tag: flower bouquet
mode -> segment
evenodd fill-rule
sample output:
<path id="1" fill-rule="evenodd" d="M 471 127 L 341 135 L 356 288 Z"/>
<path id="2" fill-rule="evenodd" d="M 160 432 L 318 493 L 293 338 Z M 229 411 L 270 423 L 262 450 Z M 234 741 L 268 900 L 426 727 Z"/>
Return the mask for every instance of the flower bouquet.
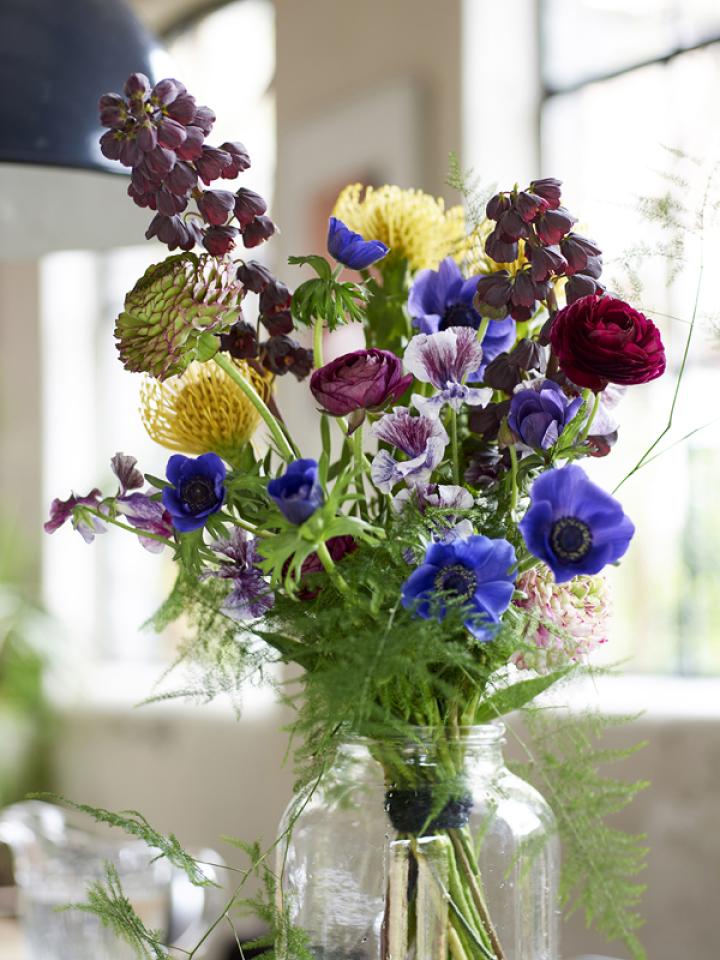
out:
<path id="1" fill-rule="evenodd" d="M 142 414 L 150 435 L 172 451 L 163 477 L 142 474 L 133 458 L 119 453 L 111 460 L 119 488 L 52 502 L 49 533 L 68 519 L 88 542 L 111 525 L 129 531 L 150 551 L 171 550 L 179 572 L 174 590 L 154 620 L 159 628 L 183 614 L 195 630 L 180 655 L 203 668 L 207 693 L 234 690 L 272 664 L 295 664 L 292 684 L 278 683 L 294 710 L 300 780 L 278 842 L 280 866 L 261 914 L 275 926 L 272 956 L 446 960 L 552 960 L 555 956 L 556 826 L 583 842 L 552 778 L 573 779 L 558 763 L 546 779 L 550 804 L 500 762 L 501 719 L 580 669 L 604 635 L 607 600 L 601 571 L 623 558 L 635 531 L 619 502 L 590 479 L 578 461 L 608 455 L 618 432 L 613 410 L 623 389 L 660 377 L 666 365 L 661 337 L 651 319 L 604 291 L 600 248 L 573 230 L 576 219 L 562 204 L 560 181 L 548 177 L 493 195 L 475 221 L 422 193 L 393 187 L 344 189 L 329 220 L 327 254 L 290 257 L 307 275 L 293 293 L 262 264 L 237 255 L 268 240 L 275 231 L 262 198 L 245 186 L 233 191 L 209 187 L 217 178 L 232 179 L 251 165 L 242 143 L 205 144 L 215 116 L 173 79 L 154 85 L 136 73 L 123 92 L 101 98 L 102 152 L 131 169 L 130 198 L 155 212 L 146 235 L 180 251 L 148 269 L 128 294 L 114 332 L 125 369 L 144 374 Z M 618 901 L 638 895 L 625 876 L 637 862 L 630 843 L 607 831 L 609 871 L 626 878 L 625 887 L 577 897 L 612 936 L 623 936 L 637 958 L 643 953 L 632 932 L 636 918 Z M 292 437 L 273 397 L 274 380 L 289 373 L 307 384 L 319 413 L 319 456 L 306 456 L 307 437 Z M 326 334 L 347 323 L 363 324 L 367 347 L 324 362 Z M 157 938 L 135 925 L 130 932 L 95 890 L 94 908 L 148 956 L 166 956 Z M 622 789 L 609 796 L 587 772 L 573 783 L 592 795 L 596 816 L 621 806 Z M 224 914 L 229 921 L 242 896 L 237 890 Z M 593 861 L 585 879 L 589 889 L 599 873 Z M 247 319 L 254 297 L 258 320 Z M 255 867 L 268 856 L 254 849 Z"/>

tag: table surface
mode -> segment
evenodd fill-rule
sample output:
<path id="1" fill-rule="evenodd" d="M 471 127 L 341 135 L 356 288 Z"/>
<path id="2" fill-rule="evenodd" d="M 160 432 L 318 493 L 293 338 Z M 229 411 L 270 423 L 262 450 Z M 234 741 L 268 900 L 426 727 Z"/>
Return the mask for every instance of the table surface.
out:
<path id="1" fill-rule="evenodd" d="M 13 920 L 0 918 L 0 957 L 3 960 L 24 960 L 25 954 L 22 935 L 17 921 Z"/>

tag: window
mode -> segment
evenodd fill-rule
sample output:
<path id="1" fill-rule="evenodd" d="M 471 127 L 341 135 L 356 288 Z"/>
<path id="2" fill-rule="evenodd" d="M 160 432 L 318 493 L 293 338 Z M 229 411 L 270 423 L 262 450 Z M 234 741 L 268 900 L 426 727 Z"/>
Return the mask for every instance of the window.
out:
<path id="1" fill-rule="evenodd" d="M 620 438 L 611 457 L 592 464 L 594 477 L 612 489 L 666 422 L 694 302 L 701 260 L 700 240 L 692 236 L 676 281 L 669 283 L 675 262 L 660 253 L 668 235 L 638 216 L 638 198 L 678 189 L 693 210 L 700 210 L 705 185 L 720 157 L 717 134 L 720 129 L 720 105 L 715 94 L 720 78 L 720 9 L 713 0 L 642 0 L 631 5 L 618 0 L 545 0 L 541 4 L 541 153 L 543 174 L 562 178 L 569 206 L 581 216 L 605 253 L 605 279 L 613 290 L 623 281 L 622 260 L 630 247 L 644 245 L 648 250 L 641 260 L 642 292 L 628 297 L 661 325 L 670 361 L 666 378 L 628 394 L 621 406 Z M 609 659 L 629 656 L 628 670 L 698 674 L 720 672 L 720 613 L 717 585 L 720 572 L 720 505 L 713 493 L 720 471 L 720 429 L 716 422 L 673 447 L 624 485 L 618 495 L 641 532 L 617 575 L 611 571 L 616 608 Z M 706 224 L 703 259 L 708 266 L 700 294 L 697 328 L 679 398 L 673 431 L 659 445 L 660 450 L 716 417 L 713 394 L 720 369 L 720 354 L 711 325 L 713 271 L 720 249 L 717 234 Z M 720 181 L 714 181 L 714 198 L 720 197 Z"/>

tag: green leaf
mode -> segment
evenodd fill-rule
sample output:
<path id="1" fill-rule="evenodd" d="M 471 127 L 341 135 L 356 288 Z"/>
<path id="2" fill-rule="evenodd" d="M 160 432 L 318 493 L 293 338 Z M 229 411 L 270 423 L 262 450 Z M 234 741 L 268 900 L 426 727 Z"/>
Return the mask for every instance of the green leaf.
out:
<path id="1" fill-rule="evenodd" d="M 325 281 L 331 280 L 332 274 L 332 268 L 326 259 L 319 255 L 308 255 L 304 256 L 292 256 L 288 257 L 288 263 L 292 265 L 309 265 L 313 267 L 320 278 Z"/>
<path id="2" fill-rule="evenodd" d="M 492 721 L 524 706 L 568 674 L 573 668 L 569 667 L 546 675 L 520 681 L 497 691 L 483 701 L 478 708 L 475 719 L 475 723 L 480 724 Z"/>

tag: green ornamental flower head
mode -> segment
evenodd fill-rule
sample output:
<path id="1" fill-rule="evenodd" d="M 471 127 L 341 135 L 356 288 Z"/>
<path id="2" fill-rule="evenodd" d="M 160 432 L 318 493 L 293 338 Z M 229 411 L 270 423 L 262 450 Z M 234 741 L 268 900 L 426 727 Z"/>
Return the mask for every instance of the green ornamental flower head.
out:
<path id="1" fill-rule="evenodd" d="M 207 360 L 200 337 L 206 333 L 219 334 L 231 326 L 241 315 L 242 285 L 236 278 L 232 263 L 184 252 L 149 267 L 126 297 L 123 310 L 116 321 L 115 332 L 120 358 L 127 371 L 145 372 L 160 380 L 182 373 L 193 360 Z"/>

